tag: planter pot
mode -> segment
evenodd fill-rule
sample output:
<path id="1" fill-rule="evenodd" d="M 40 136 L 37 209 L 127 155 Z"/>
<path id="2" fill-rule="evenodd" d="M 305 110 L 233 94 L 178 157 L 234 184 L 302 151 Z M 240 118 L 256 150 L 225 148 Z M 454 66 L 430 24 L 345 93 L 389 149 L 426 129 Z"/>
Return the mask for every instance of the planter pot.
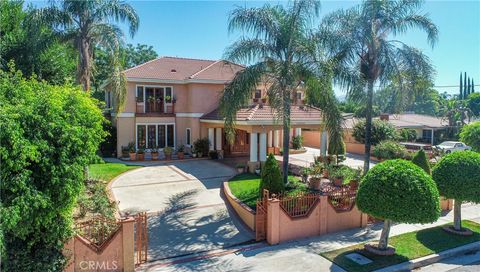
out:
<path id="1" fill-rule="evenodd" d="M 238 167 L 237 169 L 237 173 L 241 174 L 242 173 L 244 172 L 244 167 Z"/>
<path id="2" fill-rule="evenodd" d="M 141 153 L 138 153 L 136 154 L 137 160 L 142 161 L 144 160 L 145 154 L 143 153 L 139 154 Z"/>
<path id="3" fill-rule="evenodd" d="M 255 172 L 257 175 L 260 175 L 260 169 L 256 169 Z"/>
<path id="4" fill-rule="evenodd" d="M 177 152 L 177 155 L 178 159 L 183 160 L 184 158 L 184 152 Z"/>
<path id="5" fill-rule="evenodd" d="M 158 160 L 158 157 L 159 153 L 157 152 L 152 152 L 151 154 L 152 156 L 152 160 Z"/>
<path id="6" fill-rule="evenodd" d="M 337 186 L 342 186 L 343 184 L 343 178 L 335 178 L 334 181 L 334 185 Z"/>
<path id="7" fill-rule="evenodd" d="M 136 153 L 134 152 L 130 152 L 129 155 L 130 160 L 132 161 L 136 160 Z"/>
<path id="8" fill-rule="evenodd" d="M 267 99 L 261 99 L 261 101 L 264 105 L 266 103 Z"/>
<path id="9" fill-rule="evenodd" d="M 172 156 L 172 154 L 165 154 L 165 159 L 167 160 L 171 160 Z"/>
<path id="10" fill-rule="evenodd" d="M 321 189 L 320 188 L 321 182 L 321 178 L 315 177 L 310 179 L 310 188 L 317 190 Z"/>

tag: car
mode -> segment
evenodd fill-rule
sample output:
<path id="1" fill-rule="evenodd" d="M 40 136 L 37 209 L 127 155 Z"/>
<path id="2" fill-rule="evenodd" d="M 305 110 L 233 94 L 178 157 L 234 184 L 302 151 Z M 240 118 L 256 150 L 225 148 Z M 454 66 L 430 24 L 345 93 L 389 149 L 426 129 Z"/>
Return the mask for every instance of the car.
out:
<path id="1" fill-rule="evenodd" d="M 458 151 L 471 150 L 472 148 L 461 142 L 453 141 L 445 141 L 440 144 L 435 146 L 438 149 L 443 151 L 448 154 L 449 153 Z"/>

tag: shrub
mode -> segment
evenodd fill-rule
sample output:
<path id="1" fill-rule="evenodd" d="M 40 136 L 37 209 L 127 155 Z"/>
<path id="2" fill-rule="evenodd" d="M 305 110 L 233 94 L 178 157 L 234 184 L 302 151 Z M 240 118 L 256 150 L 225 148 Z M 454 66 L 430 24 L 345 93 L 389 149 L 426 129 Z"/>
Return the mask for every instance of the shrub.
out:
<path id="1" fill-rule="evenodd" d="M 447 198 L 455 199 L 454 206 L 454 226 L 456 230 L 461 230 L 461 219 L 460 210 L 462 201 L 480 202 L 480 154 L 470 151 L 465 151 L 463 152 L 456 152 L 448 154 L 441 159 L 433 168 L 432 175 L 437 185 L 441 195 Z"/>
<path id="2" fill-rule="evenodd" d="M 284 191 L 284 184 L 282 178 L 281 172 L 277 162 L 273 154 L 269 154 L 264 166 L 261 172 L 261 180 L 259 190 L 260 197 L 263 193 L 263 189 L 267 189 L 270 193 L 274 193 L 278 194 Z"/>
<path id="3" fill-rule="evenodd" d="M 200 138 L 195 141 L 194 141 L 193 145 L 196 152 L 202 153 L 202 155 L 207 155 L 209 152 L 210 146 L 210 142 L 208 138 Z"/>
<path id="4" fill-rule="evenodd" d="M 480 93 L 471 93 L 468 97 L 468 106 L 474 115 L 479 116 L 480 114 Z"/>
<path id="5" fill-rule="evenodd" d="M 292 137 L 292 145 L 293 149 L 297 150 L 302 148 L 303 146 L 303 136 L 299 136 L 301 135 Z"/>
<path id="6" fill-rule="evenodd" d="M 406 148 L 402 145 L 393 141 L 383 141 L 378 144 L 374 146 L 372 154 L 376 157 L 380 159 L 400 159 L 407 158 L 408 154 L 408 152 Z"/>
<path id="7" fill-rule="evenodd" d="M 396 131 L 393 125 L 386 121 L 380 120 L 375 118 L 372 122 L 371 144 L 374 145 L 386 140 L 394 140 L 396 137 Z M 363 119 L 355 123 L 353 130 L 352 135 L 356 141 L 361 143 L 365 143 L 365 128 L 366 124 L 364 119 Z"/>
<path id="8" fill-rule="evenodd" d="M 346 151 L 346 147 L 344 142 L 342 138 L 341 137 L 335 138 L 334 139 L 333 137 L 329 139 L 328 152 L 328 154 L 333 155 L 337 155 L 337 156 L 341 155 L 345 155 Z"/>
<path id="9" fill-rule="evenodd" d="M 412 162 L 416 165 L 423 169 L 424 169 L 427 174 L 431 175 L 431 170 L 429 160 L 424 150 L 422 149 L 420 149 L 420 150 L 416 152 L 412 159 Z"/>
<path id="10" fill-rule="evenodd" d="M 473 151 L 480 152 L 480 121 L 476 122 L 472 123 L 463 127 L 460 134 L 460 139 L 466 144 L 472 147 Z"/>
<path id="11" fill-rule="evenodd" d="M 363 212 L 373 216 L 384 220 L 384 226 L 379 244 L 379 249 L 386 249 L 390 227 L 392 221 L 403 223 L 430 223 L 436 221 L 440 216 L 439 193 L 437 188 L 432 178 L 419 167 L 409 161 L 403 160 L 390 160 L 375 165 L 363 178 L 358 190 L 357 199 L 358 208 Z"/>
<path id="12" fill-rule="evenodd" d="M 415 141 L 417 136 L 416 135 L 416 131 L 413 129 L 407 129 L 405 128 L 398 131 L 398 138 L 400 141 L 404 141 L 408 142 Z"/>
<path id="13" fill-rule="evenodd" d="M 209 154 L 209 158 L 214 160 L 218 159 L 218 152 L 214 150 L 210 150 L 212 151 L 209 151 L 208 156 Z"/>

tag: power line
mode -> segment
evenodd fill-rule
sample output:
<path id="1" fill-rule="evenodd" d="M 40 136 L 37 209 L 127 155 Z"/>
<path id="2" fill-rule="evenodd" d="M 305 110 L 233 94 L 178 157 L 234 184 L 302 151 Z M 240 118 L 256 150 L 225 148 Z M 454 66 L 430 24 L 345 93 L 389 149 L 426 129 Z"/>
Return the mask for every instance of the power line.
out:
<path id="1" fill-rule="evenodd" d="M 435 88 L 458 88 L 461 86 L 459 85 L 445 85 L 441 86 L 432 86 Z M 480 84 L 476 84 L 478 85 L 474 85 L 472 86 L 480 87 Z"/>

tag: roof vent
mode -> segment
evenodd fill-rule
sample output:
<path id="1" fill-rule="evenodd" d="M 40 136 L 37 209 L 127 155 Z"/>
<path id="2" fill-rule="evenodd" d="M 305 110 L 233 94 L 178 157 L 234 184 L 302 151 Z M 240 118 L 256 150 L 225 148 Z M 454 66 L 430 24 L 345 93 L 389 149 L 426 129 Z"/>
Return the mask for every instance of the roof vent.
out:
<path id="1" fill-rule="evenodd" d="M 176 73 L 177 72 L 176 69 L 171 69 L 172 74 L 173 73 Z"/>

